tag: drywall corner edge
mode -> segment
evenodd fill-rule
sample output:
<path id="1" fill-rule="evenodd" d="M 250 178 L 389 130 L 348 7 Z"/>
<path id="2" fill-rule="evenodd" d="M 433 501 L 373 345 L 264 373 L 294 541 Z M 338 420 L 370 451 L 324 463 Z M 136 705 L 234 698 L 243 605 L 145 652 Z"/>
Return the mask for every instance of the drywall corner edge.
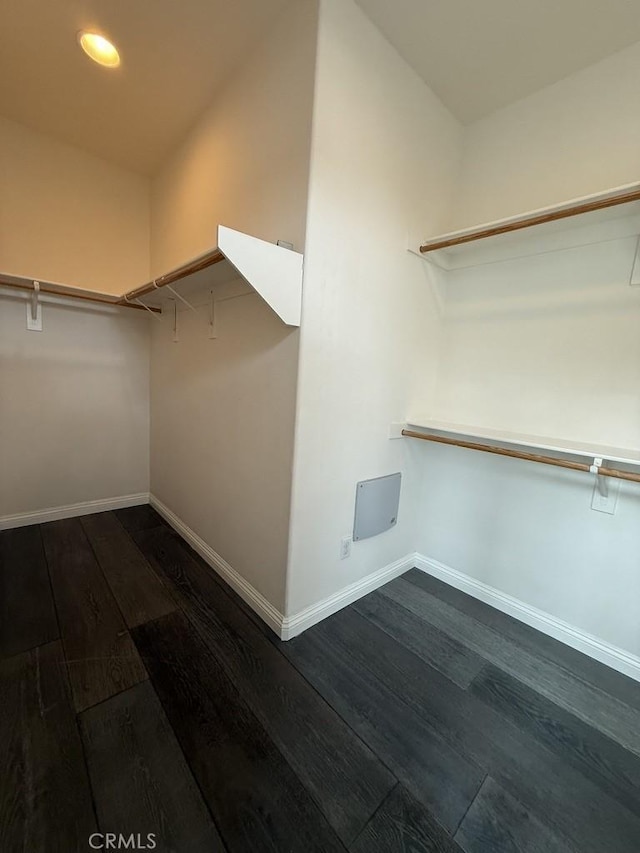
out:
<path id="1" fill-rule="evenodd" d="M 430 558 L 416 553 L 415 567 L 421 571 L 425 572 L 512 617 L 637 681 L 640 681 L 640 658 L 581 630 L 555 617 L 480 581 Z"/>
<path id="2" fill-rule="evenodd" d="M 218 229 L 218 248 L 228 260 L 265 301 L 286 325 L 297 327 L 301 322 L 303 255 L 296 252 L 220 225 Z"/>

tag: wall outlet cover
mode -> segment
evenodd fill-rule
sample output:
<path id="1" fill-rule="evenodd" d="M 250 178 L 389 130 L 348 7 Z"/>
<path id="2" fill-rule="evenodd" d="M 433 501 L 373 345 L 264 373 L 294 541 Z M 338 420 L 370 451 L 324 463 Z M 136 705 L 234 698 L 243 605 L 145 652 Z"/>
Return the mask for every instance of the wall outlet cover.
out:
<path id="1" fill-rule="evenodd" d="M 607 484 L 607 495 L 604 496 L 600 493 L 597 481 L 594 485 L 591 506 L 593 510 L 609 514 L 615 514 L 620 487 L 620 480 L 608 477 L 604 479 Z"/>

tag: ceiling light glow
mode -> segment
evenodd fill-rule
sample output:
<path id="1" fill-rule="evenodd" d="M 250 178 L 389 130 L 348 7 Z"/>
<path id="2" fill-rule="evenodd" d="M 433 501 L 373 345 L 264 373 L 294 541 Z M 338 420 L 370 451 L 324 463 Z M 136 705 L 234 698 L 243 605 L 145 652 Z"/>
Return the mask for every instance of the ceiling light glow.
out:
<path id="1" fill-rule="evenodd" d="M 120 56 L 115 46 L 108 40 L 104 37 L 96 33 L 81 31 L 78 35 L 78 42 L 86 54 L 95 62 L 105 67 L 114 68 L 120 66 Z"/>

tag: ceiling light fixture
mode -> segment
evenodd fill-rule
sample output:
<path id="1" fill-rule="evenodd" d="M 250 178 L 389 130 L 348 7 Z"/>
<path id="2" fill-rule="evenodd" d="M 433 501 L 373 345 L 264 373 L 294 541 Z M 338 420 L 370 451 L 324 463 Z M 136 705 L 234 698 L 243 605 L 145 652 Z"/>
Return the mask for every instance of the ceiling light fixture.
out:
<path id="1" fill-rule="evenodd" d="M 78 33 L 78 41 L 84 52 L 95 62 L 105 67 L 114 68 L 120 66 L 120 57 L 118 51 L 114 45 L 104 37 L 96 33 L 82 31 Z"/>

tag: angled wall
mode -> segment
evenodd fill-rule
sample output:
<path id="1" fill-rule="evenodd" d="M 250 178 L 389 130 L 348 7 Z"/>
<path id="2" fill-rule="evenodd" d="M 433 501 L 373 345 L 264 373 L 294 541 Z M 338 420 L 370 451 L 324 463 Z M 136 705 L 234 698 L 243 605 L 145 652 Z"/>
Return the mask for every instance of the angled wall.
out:
<path id="1" fill-rule="evenodd" d="M 0 117 L 0 272 L 48 280 L 87 289 L 120 294 L 148 279 L 149 270 L 149 179 L 125 170 L 78 149 Z"/>
<path id="2" fill-rule="evenodd" d="M 152 181 L 151 257 L 153 274 L 159 274 L 213 247 L 218 225 L 224 225 L 274 243 L 280 239 L 293 243 L 298 252 L 304 249 L 317 11 L 316 0 L 304 0 L 290 4 L 248 55 L 238 58 L 237 68 L 216 93 L 209 108 Z"/>
<path id="3" fill-rule="evenodd" d="M 640 70 L 640 47 L 639 43 L 537 92 L 467 127 L 465 131 L 464 156 L 451 223 L 451 228 L 460 228 L 525 212 L 636 181 L 640 178 L 640 113 L 629 105 L 636 103 Z"/>

